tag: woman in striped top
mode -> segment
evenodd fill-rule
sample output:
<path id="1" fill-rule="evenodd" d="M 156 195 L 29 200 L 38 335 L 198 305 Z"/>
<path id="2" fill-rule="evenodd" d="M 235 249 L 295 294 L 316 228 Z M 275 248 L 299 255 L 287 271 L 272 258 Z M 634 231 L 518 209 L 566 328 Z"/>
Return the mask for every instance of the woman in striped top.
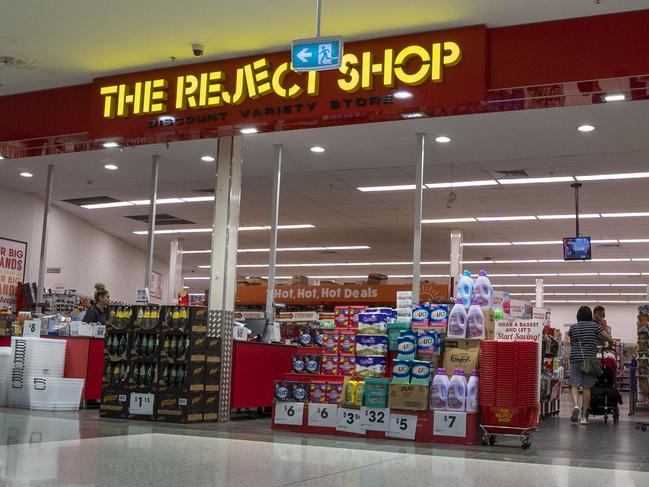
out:
<path id="1" fill-rule="evenodd" d="M 570 421 L 577 422 L 581 411 L 581 424 L 588 425 L 588 410 L 591 398 L 591 388 L 595 385 L 596 377 L 583 374 L 581 368 L 584 360 L 596 358 L 598 345 L 605 341 L 612 342 L 611 336 L 597 323 L 593 321 L 593 315 L 591 309 L 587 306 L 583 306 L 578 309 L 577 318 L 578 323 L 571 325 L 568 334 L 571 343 L 570 356 L 570 372 L 571 394 L 573 409 Z M 581 386 L 583 394 L 582 409 L 579 408 L 579 390 Z"/>

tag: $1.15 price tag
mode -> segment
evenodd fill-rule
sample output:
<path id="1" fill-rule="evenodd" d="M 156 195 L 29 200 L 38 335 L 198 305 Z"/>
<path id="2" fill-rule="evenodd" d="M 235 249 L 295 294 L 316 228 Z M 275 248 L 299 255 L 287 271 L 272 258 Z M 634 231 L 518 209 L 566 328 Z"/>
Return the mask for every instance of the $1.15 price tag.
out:
<path id="1" fill-rule="evenodd" d="M 274 420 L 275 424 L 290 425 L 302 425 L 303 423 L 304 403 L 298 402 L 277 402 L 275 409 L 275 418 Z"/>
<path id="2" fill-rule="evenodd" d="M 373 408 L 361 407 L 361 424 L 364 429 L 374 431 L 387 431 L 389 422 L 390 414 L 389 408 Z"/>
<path id="3" fill-rule="evenodd" d="M 131 393 L 130 397 L 129 410 L 130 414 L 147 415 L 152 415 L 153 413 L 155 398 L 155 394 L 151 393 Z"/>
<path id="4" fill-rule="evenodd" d="M 413 440 L 415 439 L 418 417 L 415 415 L 391 414 L 390 416 L 389 427 L 386 436 L 404 439 Z"/>
<path id="5" fill-rule="evenodd" d="M 362 427 L 360 410 L 356 409 L 338 408 L 337 423 L 336 430 L 352 433 L 364 434 L 366 430 Z"/>
<path id="6" fill-rule="evenodd" d="M 329 404 L 310 403 L 308 406 L 308 425 L 311 426 L 336 428 L 337 423 L 337 414 L 338 409 L 337 405 Z"/>
<path id="7" fill-rule="evenodd" d="M 465 438 L 466 436 L 466 413 L 462 412 L 440 411 L 435 411 L 434 416 L 434 428 L 433 435 L 444 436 L 458 437 Z"/>

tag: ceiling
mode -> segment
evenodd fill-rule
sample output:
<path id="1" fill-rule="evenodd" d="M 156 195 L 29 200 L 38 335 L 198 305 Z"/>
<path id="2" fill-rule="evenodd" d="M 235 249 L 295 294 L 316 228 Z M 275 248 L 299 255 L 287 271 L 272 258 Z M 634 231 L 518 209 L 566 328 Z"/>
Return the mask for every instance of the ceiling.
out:
<path id="1" fill-rule="evenodd" d="M 105 75 L 170 66 L 172 57 L 179 63 L 201 62 L 254 53 L 288 50 L 292 39 L 314 36 L 315 1 L 283 0 L 279 3 L 259 0 L 239 0 L 235 2 L 196 0 L 189 3 L 170 0 L 111 0 L 110 6 L 97 0 L 71 0 L 57 2 L 44 11 L 41 0 L 22 0 L 7 3 L 0 17 L 0 58 L 11 57 L 16 61 L 0 64 L 0 95 L 85 83 Z M 505 0 L 406 0 L 399 2 L 388 0 L 322 0 L 321 35 L 342 35 L 348 40 L 354 40 L 480 24 L 494 27 L 646 9 L 647 0 L 546 0 L 538 2 Z M 205 55 L 199 59 L 193 56 L 190 45 L 196 41 L 205 45 Z"/>
<path id="2" fill-rule="evenodd" d="M 285 151 L 280 208 L 280 224 L 314 224 L 314 229 L 280 230 L 279 247 L 369 245 L 370 250 L 307 251 L 279 253 L 278 264 L 323 264 L 319 266 L 278 268 L 279 276 L 366 276 L 370 271 L 405 277 L 413 271 L 408 264 L 365 265 L 411 261 L 414 191 L 361 192 L 356 187 L 407 184 L 414 183 L 417 132 L 427 133 L 425 183 L 503 178 L 497 171 L 524 170 L 530 178 L 649 171 L 649 140 L 646 136 L 647 100 L 564 108 L 521 111 L 349 126 L 244 136 L 244 155 L 241 226 L 269 225 L 274 144 L 283 144 Z M 144 250 L 147 236 L 132 233 L 146 230 L 146 224 L 126 217 L 148 213 L 148 205 L 89 210 L 60 201 L 69 198 L 108 196 L 122 201 L 147 200 L 152 154 L 160 154 L 160 198 L 205 196 L 214 183 L 215 163 L 202 162 L 200 156 L 217 152 L 215 139 L 160 145 L 1 161 L 0 185 L 43 196 L 47 163 L 55 164 L 54 200 L 56 205 Z M 424 194 L 423 219 L 566 214 L 574 213 L 574 194 L 569 182 L 545 184 L 511 185 L 453 189 L 456 199 L 448 209 L 449 189 L 427 189 Z M 597 293 L 599 300 L 634 300 L 632 295 L 609 297 L 608 293 L 635 293 L 638 300 L 646 294 L 642 283 L 649 281 L 649 261 L 602 261 L 585 263 L 491 263 L 466 265 L 474 272 L 486 267 L 497 285 L 512 284 L 529 286 L 511 291 L 532 293 L 536 274 L 583 273 L 596 275 L 545 276 L 546 284 L 587 284 L 591 287 L 546 289 L 561 294 L 554 299 L 570 299 L 570 293 Z M 423 260 L 443 263 L 423 265 L 422 275 L 448 275 L 449 233 L 452 228 L 463 229 L 465 243 L 557 240 L 575 233 L 574 220 L 548 220 L 425 224 L 423 232 Z M 581 213 L 649 212 L 646 197 L 649 178 L 583 183 Z M 597 240 L 649 238 L 648 217 L 582 219 L 580 232 Z M 496 260 L 562 259 L 561 245 L 465 247 L 465 261 Z M 212 202 L 163 204 L 158 210 L 196 223 L 172 228 L 207 228 L 211 226 Z M 649 243 L 595 244 L 593 259 L 649 258 Z M 266 276 L 267 253 L 239 253 L 239 261 L 240 267 L 240 276 Z M 197 266 L 209 264 L 209 254 L 184 255 L 183 270 L 186 277 L 205 277 L 210 272 Z M 268 231 L 240 232 L 240 249 L 268 247 Z M 210 235 L 206 233 L 181 235 L 186 250 L 210 249 Z M 170 235 L 156 236 L 156 257 L 168 259 Z M 207 281 L 187 279 L 191 292 L 204 291 Z M 592 133 L 580 133 L 576 128 L 586 121 L 597 127 Z M 442 134 L 453 138 L 449 144 L 435 143 L 434 138 Z M 594 284 L 637 284 L 632 287 L 603 288 Z M 327 151 L 319 154 L 308 151 L 314 145 L 322 145 Z M 105 162 L 119 165 L 117 172 L 103 169 Z M 19 171 L 34 172 L 34 178 L 20 178 Z M 354 281 L 352 277 L 341 277 L 340 282 Z M 335 265 L 356 262 L 364 265 Z"/>

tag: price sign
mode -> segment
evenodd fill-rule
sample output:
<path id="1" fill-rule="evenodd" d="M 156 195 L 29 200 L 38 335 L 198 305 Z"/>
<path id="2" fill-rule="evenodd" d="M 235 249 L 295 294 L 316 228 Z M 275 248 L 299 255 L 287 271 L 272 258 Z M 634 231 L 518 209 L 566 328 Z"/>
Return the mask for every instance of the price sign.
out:
<path id="1" fill-rule="evenodd" d="M 24 322 L 23 331 L 23 337 L 40 337 L 41 333 L 41 320 L 28 320 Z"/>
<path id="2" fill-rule="evenodd" d="M 336 431 L 343 431 L 353 433 L 364 434 L 366 429 L 362 427 L 360 410 L 354 409 L 338 408 L 337 422 Z"/>
<path id="3" fill-rule="evenodd" d="M 373 408 L 361 407 L 361 424 L 364 429 L 374 431 L 387 431 L 390 417 L 390 412 L 389 408 Z"/>
<path id="4" fill-rule="evenodd" d="M 337 405 L 328 404 L 310 403 L 308 407 L 308 425 L 311 426 L 336 428 L 337 420 L 338 409 Z"/>
<path id="5" fill-rule="evenodd" d="M 102 325 L 99 325 L 94 327 L 94 337 L 104 339 L 106 334 L 106 327 Z"/>
<path id="6" fill-rule="evenodd" d="M 281 403 L 277 402 L 275 410 L 275 418 L 274 420 L 275 424 L 290 425 L 302 425 L 303 423 L 304 403 L 298 402 L 285 402 Z"/>
<path id="7" fill-rule="evenodd" d="M 390 414 L 389 427 L 386 436 L 404 439 L 413 440 L 415 439 L 418 417 L 415 415 Z"/>
<path id="8" fill-rule="evenodd" d="M 440 411 L 435 411 L 434 416 L 434 429 L 433 434 L 439 436 L 448 436 L 466 438 L 466 413 L 462 412 Z"/>
<path id="9" fill-rule="evenodd" d="M 130 398 L 129 411 L 131 414 L 146 415 L 152 415 L 153 413 L 155 398 L 155 394 L 151 393 L 131 393 Z"/>

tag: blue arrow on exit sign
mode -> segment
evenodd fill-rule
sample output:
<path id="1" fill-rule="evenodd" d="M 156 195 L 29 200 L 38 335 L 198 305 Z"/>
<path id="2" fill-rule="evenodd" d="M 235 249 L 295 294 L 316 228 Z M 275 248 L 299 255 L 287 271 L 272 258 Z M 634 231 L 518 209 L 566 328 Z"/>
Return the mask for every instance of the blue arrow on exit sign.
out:
<path id="1" fill-rule="evenodd" d="M 330 70 L 340 68 L 343 50 L 343 41 L 341 37 L 328 37 L 326 38 L 313 38 L 297 40 L 293 41 L 292 45 L 291 58 L 294 71 Z"/>

